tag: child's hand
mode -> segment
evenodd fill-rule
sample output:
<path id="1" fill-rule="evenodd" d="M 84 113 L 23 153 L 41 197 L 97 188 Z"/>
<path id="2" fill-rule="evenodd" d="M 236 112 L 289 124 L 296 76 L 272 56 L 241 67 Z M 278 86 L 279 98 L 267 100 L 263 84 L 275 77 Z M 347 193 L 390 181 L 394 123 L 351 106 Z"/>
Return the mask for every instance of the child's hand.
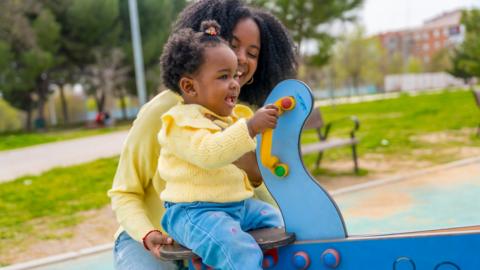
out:
<path id="1" fill-rule="evenodd" d="M 162 245 L 168 245 L 173 244 L 173 239 L 165 235 L 158 231 L 153 231 L 146 236 L 144 240 L 144 244 L 148 249 L 152 255 L 159 259 L 160 257 L 160 249 Z"/>
<path id="2" fill-rule="evenodd" d="M 273 103 L 261 108 L 256 112 L 252 118 L 248 120 L 247 124 L 250 135 L 252 138 L 259 133 L 261 133 L 267 129 L 272 128 L 272 129 L 276 127 L 278 116 L 278 109 Z"/>

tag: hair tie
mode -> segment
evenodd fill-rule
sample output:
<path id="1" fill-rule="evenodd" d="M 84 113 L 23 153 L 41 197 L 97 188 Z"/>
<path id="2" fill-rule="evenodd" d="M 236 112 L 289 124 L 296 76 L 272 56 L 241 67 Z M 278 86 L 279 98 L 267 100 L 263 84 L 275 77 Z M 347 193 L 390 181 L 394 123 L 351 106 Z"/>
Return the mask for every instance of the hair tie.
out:
<path id="1" fill-rule="evenodd" d="M 216 31 L 215 27 L 211 26 L 205 30 L 205 33 L 212 36 L 216 36 L 217 35 L 217 31 Z"/>

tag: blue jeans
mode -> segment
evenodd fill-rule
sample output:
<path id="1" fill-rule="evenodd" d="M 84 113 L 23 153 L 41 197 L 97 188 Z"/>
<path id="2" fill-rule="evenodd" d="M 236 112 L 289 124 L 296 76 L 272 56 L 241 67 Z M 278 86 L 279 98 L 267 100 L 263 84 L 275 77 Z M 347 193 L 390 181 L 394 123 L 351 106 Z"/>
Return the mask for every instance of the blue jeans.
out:
<path id="1" fill-rule="evenodd" d="M 145 249 L 142 244 L 133 239 L 124 231 L 118 237 L 115 242 L 114 249 L 114 268 L 117 270 L 140 270 L 138 269 L 146 270 L 178 270 L 183 269 L 177 265 L 181 263 L 162 261 L 157 259 L 150 254 L 150 252 Z"/>
<path id="2" fill-rule="evenodd" d="M 251 198 L 240 202 L 224 203 L 197 202 L 191 203 L 165 203 L 166 211 L 162 220 L 162 227 L 179 243 L 189 248 L 202 259 L 203 263 L 215 269 L 230 270 L 241 270 L 246 269 L 251 270 L 262 269 L 263 253 L 253 237 L 245 232 L 253 229 L 283 226 L 283 221 L 278 210 L 266 203 Z"/>

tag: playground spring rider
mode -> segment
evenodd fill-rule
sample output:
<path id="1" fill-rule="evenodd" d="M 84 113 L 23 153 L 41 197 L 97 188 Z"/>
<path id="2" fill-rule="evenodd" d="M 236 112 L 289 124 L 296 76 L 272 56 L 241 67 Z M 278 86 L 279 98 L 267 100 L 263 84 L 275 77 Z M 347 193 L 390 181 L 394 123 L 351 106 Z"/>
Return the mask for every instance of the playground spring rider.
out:
<path id="1" fill-rule="evenodd" d="M 286 80 L 277 85 L 267 99 L 266 104 L 274 103 L 282 109 L 276 130 L 269 130 L 258 136 L 257 158 L 264 181 L 280 208 L 285 224 L 285 230 L 277 228 L 256 230 L 251 233 L 265 252 L 263 267 L 267 269 L 289 270 L 294 269 L 383 270 L 387 269 L 402 270 L 427 269 L 438 270 L 480 270 L 480 226 L 468 227 L 443 230 L 373 236 L 348 236 L 341 213 L 333 200 L 329 195 L 308 172 L 303 164 L 300 151 L 300 136 L 303 126 L 313 107 L 313 96 L 308 86 L 298 80 Z M 176 244 L 162 247 L 162 258 L 168 260 L 189 259 L 190 269 L 206 269 L 191 251 Z"/>

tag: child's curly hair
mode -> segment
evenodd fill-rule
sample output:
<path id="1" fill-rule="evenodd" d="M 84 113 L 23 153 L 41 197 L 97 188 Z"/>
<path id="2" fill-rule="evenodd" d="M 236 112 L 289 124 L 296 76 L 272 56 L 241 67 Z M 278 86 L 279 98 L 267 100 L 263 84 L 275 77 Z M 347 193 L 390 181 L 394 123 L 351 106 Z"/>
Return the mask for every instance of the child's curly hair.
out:
<path id="1" fill-rule="evenodd" d="M 209 20 L 216 20 L 222 27 L 222 31 L 221 36 L 228 41 L 232 40 L 233 31 L 238 22 L 244 19 L 250 18 L 255 21 L 260 30 L 261 50 L 259 56 L 257 69 L 253 75 L 254 81 L 252 84 L 244 85 L 241 90 L 239 99 L 245 102 L 259 106 L 262 106 L 265 99 L 276 84 L 283 80 L 296 77 L 297 68 L 297 49 L 292 40 L 289 33 L 279 20 L 268 12 L 260 9 L 256 9 L 248 7 L 243 0 L 200 0 L 192 3 L 181 12 L 173 26 L 174 31 L 184 28 L 191 28 L 198 31 L 202 21 Z"/>
<path id="2" fill-rule="evenodd" d="M 203 56 L 205 47 L 213 47 L 222 44 L 228 45 L 224 39 L 220 35 L 221 26 L 216 21 L 211 20 L 201 22 L 200 32 L 196 32 L 190 28 L 186 28 L 180 29 L 171 35 L 164 47 L 160 60 L 162 72 L 162 76 L 165 86 L 174 91 L 181 94 L 181 90 L 178 83 L 183 75 L 190 74 L 194 74 L 203 63 L 205 58 Z"/>

